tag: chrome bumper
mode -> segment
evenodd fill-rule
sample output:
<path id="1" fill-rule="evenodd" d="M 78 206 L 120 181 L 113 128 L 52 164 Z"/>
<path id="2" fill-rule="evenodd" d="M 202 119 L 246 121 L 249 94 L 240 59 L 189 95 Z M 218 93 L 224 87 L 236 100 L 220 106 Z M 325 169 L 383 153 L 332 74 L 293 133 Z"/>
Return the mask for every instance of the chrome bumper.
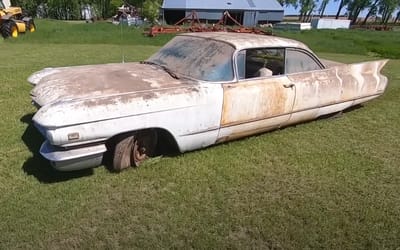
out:
<path id="1" fill-rule="evenodd" d="M 51 145 L 47 140 L 42 145 L 40 149 L 40 154 L 45 158 L 50 161 L 51 165 L 56 169 L 60 171 L 69 171 L 78 170 L 82 169 L 89 168 L 101 165 L 103 158 L 104 153 L 107 150 L 105 145 L 103 144 L 96 145 L 70 149 L 65 149 Z"/>

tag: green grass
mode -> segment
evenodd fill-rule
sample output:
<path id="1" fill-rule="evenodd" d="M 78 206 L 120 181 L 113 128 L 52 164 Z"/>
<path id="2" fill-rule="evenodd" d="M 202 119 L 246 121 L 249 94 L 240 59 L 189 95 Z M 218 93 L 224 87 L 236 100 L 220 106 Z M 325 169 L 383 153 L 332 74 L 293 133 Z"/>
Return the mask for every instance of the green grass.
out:
<path id="1" fill-rule="evenodd" d="M 56 172 L 39 156 L 38 151 L 43 139 L 32 126 L 31 118 L 35 110 L 30 103 L 29 92 L 31 87 L 25 80 L 31 73 L 44 67 L 101 63 L 121 61 L 122 52 L 128 62 L 145 59 L 172 36 L 160 36 L 152 39 L 141 36 L 142 31 L 126 27 L 122 42 L 120 38 L 120 27 L 105 23 L 79 24 L 37 20 L 37 33 L 23 35 L 17 40 L 8 40 L 1 43 L 3 60 L 0 64 L 0 128 L 2 139 L 0 143 L 0 249 L 29 248 L 200 248 L 273 248 L 296 249 L 312 248 L 339 249 L 397 249 L 400 245 L 400 156 L 399 152 L 400 138 L 400 60 L 391 60 L 384 70 L 391 83 L 384 95 L 359 109 L 348 112 L 338 119 L 319 120 L 173 157 L 157 158 L 141 167 L 118 174 L 111 173 L 103 167 L 85 171 L 69 173 Z M 356 33 L 354 40 L 361 46 L 346 47 L 347 39 L 338 39 L 335 53 L 321 45 L 327 41 L 326 33 L 346 38 L 352 37 L 353 31 L 323 31 L 319 37 L 315 31 L 299 33 L 281 33 L 307 42 L 322 57 L 348 62 L 371 59 L 371 54 L 363 45 L 365 40 L 374 40 L 378 46 L 396 53 L 389 45 L 397 41 L 398 33 Z M 390 40 L 380 46 L 382 35 Z"/>
<path id="2" fill-rule="evenodd" d="M 136 45 L 150 45 L 161 46 L 174 35 L 167 35 L 159 36 L 155 39 L 143 35 L 144 30 L 136 27 L 124 25 L 120 26 L 116 26 L 104 21 L 92 23 L 88 23 L 77 21 L 72 21 L 42 20 L 36 20 L 35 22 L 38 27 L 38 32 L 33 33 L 28 36 L 21 36 L 16 43 L 32 43 L 67 44 L 89 44 L 93 45 L 98 44 L 113 44 Z"/>
<path id="3" fill-rule="evenodd" d="M 275 31 L 276 34 L 305 42 L 309 47 L 318 52 L 339 53 L 366 55 L 372 55 L 395 59 L 400 59 L 399 40 L 400 42 L 400 32 L 396 31 L 391 32 L 364 30 L 308 30 L 310 31 L 292 32 Z"/>

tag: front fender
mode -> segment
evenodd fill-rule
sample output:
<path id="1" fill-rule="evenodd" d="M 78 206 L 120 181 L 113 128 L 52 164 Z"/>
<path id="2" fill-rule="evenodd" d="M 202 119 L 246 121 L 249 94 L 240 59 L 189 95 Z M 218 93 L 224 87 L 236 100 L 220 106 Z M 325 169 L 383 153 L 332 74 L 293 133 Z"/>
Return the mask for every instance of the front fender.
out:
<path id="1" fill-rule="evenodd" d="M 53 145 L 64 146 L 71 146 L 106 140 L 118 134 L 150 128 L 159 128 L 168 131 L 175 139 L 181 152 L 209 145 L 215 143 L 220 124 L 222 104 L 222 87 L 218 84 L 208 84 L 188 93 L 164 94 L 159 96 L 155 93 L 152 98 L 144 96 L 131 96 L 123 101 L 119 98 L 106 101 L 102 99 L 89 99 L 82 101 L 67 101 L 55 103 L 42 107 L 33 118 L 35 125 Z"/>

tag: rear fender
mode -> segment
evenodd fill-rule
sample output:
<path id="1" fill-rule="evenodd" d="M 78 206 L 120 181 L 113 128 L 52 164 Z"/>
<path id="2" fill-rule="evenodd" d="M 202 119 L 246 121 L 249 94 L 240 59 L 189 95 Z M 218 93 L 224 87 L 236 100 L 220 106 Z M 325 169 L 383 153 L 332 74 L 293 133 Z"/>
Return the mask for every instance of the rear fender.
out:
<path id="1" fill-rule="evenodd" d="M 377 61 L 372 61 L 341 66 L 337 67 L 337 77 L 341 80 L 342 86 L 342 98 L 345 99 L 360 98 L 379 95 L 383 93 L 387 87 L 388 81 L 387 77 L 381 74 L 382 69 L 389 60 L 375 60 Z"/>

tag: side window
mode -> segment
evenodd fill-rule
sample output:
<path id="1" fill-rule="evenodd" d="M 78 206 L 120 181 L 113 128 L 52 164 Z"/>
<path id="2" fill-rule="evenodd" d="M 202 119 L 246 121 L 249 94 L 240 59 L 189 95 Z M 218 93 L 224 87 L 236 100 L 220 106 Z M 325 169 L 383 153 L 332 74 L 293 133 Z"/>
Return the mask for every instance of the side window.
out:
<path id="1" fill-rule="evenodd" d="M 245 79 L 246 71 L 246 52 L 244 49 L 237 54 L 237 59 L 238 75 L 239 79 Z"/>
<path id="2" fill-rule="evenodd" d="M 286 54 L 286 73 L 288 74 L 302 72 L 317 70 L 321 69 L 321 66 L 309 55 L 301 51 L 292 49 L 287 49 Z"/>
<path id="3" fill-rule="evenodd" d="M 239 79 L 245 79 L 259 77 L 268 77 L 268 76 L 284 74 L 284 49 L 279 49 L 261 48 L 259 49 L 250 49 L 241 51 L 238 53 L 237 60 Z"/>

